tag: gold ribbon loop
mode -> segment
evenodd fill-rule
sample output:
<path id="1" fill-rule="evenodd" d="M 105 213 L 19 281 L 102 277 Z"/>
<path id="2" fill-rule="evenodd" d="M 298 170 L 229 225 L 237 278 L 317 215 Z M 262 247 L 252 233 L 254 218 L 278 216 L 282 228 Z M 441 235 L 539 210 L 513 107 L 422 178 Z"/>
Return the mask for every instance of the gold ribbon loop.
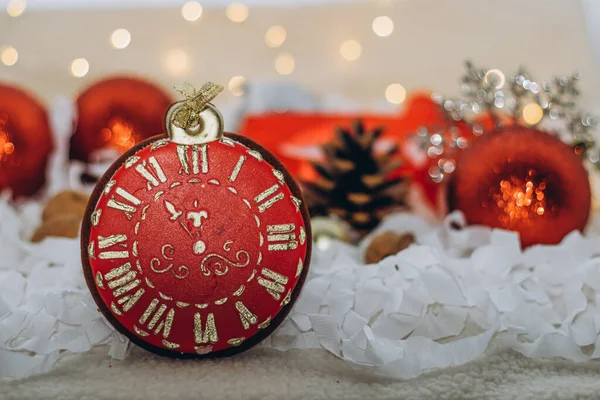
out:
<path id="1" fill-rule="evenodd" d="M 187 99 L 174 111 L 172 118 L 173 125 L 182 129 L 192 128 L 201 124 L 201 119 L 200 114 L 206 107 L 218 94 L 224 90 L 223 86 L 210 82 L 206 82 L 198 91 L 191 85 L 187 83 L 180 89 L 175 89 L 178 91 Z"/>

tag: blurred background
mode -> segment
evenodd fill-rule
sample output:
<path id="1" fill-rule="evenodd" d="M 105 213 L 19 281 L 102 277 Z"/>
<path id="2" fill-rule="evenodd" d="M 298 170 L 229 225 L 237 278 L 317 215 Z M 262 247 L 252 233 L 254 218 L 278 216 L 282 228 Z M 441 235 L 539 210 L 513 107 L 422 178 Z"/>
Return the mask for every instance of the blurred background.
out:
<path id="1" fill-rule="evenodd" d="M 17 197 L 54 193 L 66 188 L 88 191 L 114 159 L 141 139 L 163 132 L 163 114 L 168 104 L 182 97 L 174 90 L 186 81 L 198 87 L 208 80 L 222 84 L 226 90 L 214 101 L 225 116 L 226 129 L 254 138 L 281 159 L 293 175 L 306 182 L 317 178 L 308 161 L 323 161 L 322 147 L 333 138 L 336 128 L 360 117 L 369 129 L 383 125 L 385 132 L 374 148 L 379 152 L 399 146 L 404 169 L 397 170 L 422 186 L 432 206 L 438 195 L 429 178 L 439 181 L 456 167 L 453 158 L 441 158 L 443 144 L 434 136 L 425 148 L 405 139 L 414 136 L 419 127 L 440 125 L 446 121 L 430 98 L 433 92 L 449 98 L 464 95 L 464 63 L 468 58 L 485 71 L 501 71 L 501 82 L 514 82 L 518 67 L 525 67 L 528 74 L 521 81 L 530 93 L 537 93 L 544 80 L 576 72 L 582 75 L 577 107 L 594 113 L 600 109 L 599 72 L 600 4 L 593 0 L 451 0 L 193 0 L 0 0 L 0 188 L 10 188 Z M 514 112 L 522 124 L 534 125 L 554 111 L 536 103 Z M 500 84 L 491 95 L 505 96 Z M 452 137 L 454 147 L 461 147 L 460 138 Z"/>
<path id="2" fill-rule="evenodd" d="M 197 85 L 210 80 L 229 86 L 229 93 L 218 98 L 223 103 L 230 96 L 242 94 L 240 82 L 292 82 L 338 106 L 340 96 L 355 107 L 390 109 L 402 100 L 401 89 L 385 95 L 389 84 L 398 83 L 408 92 L 425 88 L 449 95 L 458 94 L 457 80 L 462 72 L 464 59 L 468 58 L 485 67 L 513 70 L 521 64 L 539 78 L 579 70 L 585 77 L 583 100 L 590 105 L 600 104 L 598 69 L 594 51 L 598 38 L 598 12 L 593 0 L 505 0 L 500 2 L 491 0 L 265 0 L 201 0 L 189 2 L 176 0 L 2 0 L 0 18 L 1 80 L 16 83 L 32 91 L 48 104 L 58 94 L 73 96 L 94 82 L 108 75 L 130 73 L 145 77 L 173 92 L 170 88 L 187 80 Z"/>

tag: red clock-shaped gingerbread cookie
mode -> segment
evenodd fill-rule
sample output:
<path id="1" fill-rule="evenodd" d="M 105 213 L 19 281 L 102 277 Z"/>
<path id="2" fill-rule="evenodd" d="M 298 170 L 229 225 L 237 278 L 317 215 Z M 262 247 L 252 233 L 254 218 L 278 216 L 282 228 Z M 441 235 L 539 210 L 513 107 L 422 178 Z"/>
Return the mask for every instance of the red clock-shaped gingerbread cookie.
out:
<path id="1" fill-rule="evenodd" d="M 182 103 L 173 105 L 167 115 L 169 138 L 155 138 L 137 145 L 117 161 L 106 174 L 93 193 L 82 230 L 84 272 L 95 299 L 102 311 L 115 327 L 139 345 L 157 353 L 174 356 L 229 355 L 249 348 L 265 337 L 282 321 L 298 294 L 308 269 L 311 242 L 308 215 L 297 186 L 282 165 L 268 152 L 248 139 L 232 135 L 222 138 L 222 117 L 210 103 L 201 114 L 201 126 L 191 129 L 183 129 L 173 125 L 171 116 Z"/>

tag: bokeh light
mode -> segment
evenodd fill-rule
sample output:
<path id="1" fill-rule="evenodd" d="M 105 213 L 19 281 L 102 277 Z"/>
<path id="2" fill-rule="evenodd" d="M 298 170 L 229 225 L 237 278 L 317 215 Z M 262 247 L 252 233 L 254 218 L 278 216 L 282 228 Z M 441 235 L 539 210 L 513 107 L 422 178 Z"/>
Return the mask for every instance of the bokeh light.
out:
<path id="1" fill-rule="evenodd" d="M 4 65 L 9 66 L 13 66 L 18 60 L 18 53 L 16 49 L 14 47 L 10 46 L 5 46 L 7 47 L 3 47 L 0 51 L 0 59 Z"/>
<path id="2" fill-rule="evenodd" d="M 111 36 L 111 42 L 112 46 L 116 49 L 122 49 L 127 48 L 131 41 L 131 36 L 130 32 L 126 29 L 116 29 Z"/>
<path id="3" fill-rule="evenodd" d="M 523 109 L 522 114 L 524 122 L 529 125 L 534 125 L 540 122 L 543 117 L 543 110 L 537 103 L 531 103 L 526 105 Z"/>
<path id="4" fill-rule="evenodd" d="M 167 54 L 164 61 L 164 65 L 166 70 L 172 75 L 176 77 L 181 77 L 186 75 L 190 71 L 191 61 L 189 55 L 184 51 L 180 49 L 171 49 Z"/>
<path id="5" fill-rule="evenodd" d="M 494 88 L 499 89 L 503 87 L 505 83 L 505 76 L 501 70 L 497 69 L 491 69 L 486 72 L 486 73 L 484 77 L 484 82 L 489 85 L 493 86 Z"/>
<path id="6" fill-rule="evenodd" d="M 191 22 L 198 20 L 201 16 L 203 11 L 202 5 L 196 1 L 187 1 L 183 6 L 181 12 L 184 19 Z"/>
<path id="7" fill-rule="evenodd" d="M 388 102 L 395 104 L 399 104 L 403 103 L 406 97 L 406 90 L 401 84 L 397 83 L 392 84 L 388 85 L 385 91 L 385 96 Z"/>
<path id="8" fill-rule="evenodd" d="M 354 40 L 345 40 L 340 47 L 340 52 L 343 58 L 349 61 L 354 61 L 361 57 L 362 50 L 362 46 L 358 41 Z"/>
<path id="9" fill-rule="evenodd" d="M 87 75 L 89 71 L 89 62 L 84 58 L 78 58 L 74 60 L 73 60 L 70 66 L 70 71 L 73 76 L 81 78 Z"/>
<path id="10" fill-rule="evenodd" d="M 7 5 L 6 9 L 9 16 L 14 17 L 18 17 L 23 14 L 26 8 L 26 1 L 24 0 L 10 0 Z"/>
<path id="11" fill-rule="evenodd" d="M 123 152 L 132 147 L 136 142 L 136 138 L 134 135 L 134 129 L 132 124 L 125 119 L 118 117 L 114 117 L 109 120 L 107 128 L 102 129 L 101 136 L 103 140 L 109 142 L 111 146 L 118 149 Z"/>
<path id="12" fill-rule="evenodd" d="M 3 161 L 7 155 L 13 154 L 15 148 L 14 144 L 10 141 L 10 137 L 4 128 L 8 119 L 8 113 L 0 113 L 0 161 Z"/>
<path id="13" fill-rule="evenodd" d="M 246 79 L 242 76 L 235 76 L 230 79 L 230 80 L 228 84 L 228 88 L 233 95 L 236 96 L 241 96 L 243 95 L 245 91 Z"/>
<path id="14" fill-rule="evenodd" d="M 384 16 L 379 16 L 374 19 L 372 24 L 372 28 L 375 34 L 381 37 L 387 37 L 392 33 L 394 29 L 394 24 L 390 17 Z"/>
<path id="15" fill-rule="evenodd" d="M 229 19 L 233 22 L 240 23 L 246 20 L 249 14 L 249 10 L 247 6 L 243 3 L 233 2 L 226 9 L 226 14 Z"/>
<path id="16" fill-rule="evenodd" d="M 277 72 L 282 75 L 289 75 L 294 71 L 295 67 L 295 60 L 292 54 L 286 53 L 282 53 L 276 58 L 275 63 L 275 67 Z"/>
<path id="17" fill-rule="evenodd" d="M 273 48 L 277 48 L 283 44 L 287 37 L 287 33 L 284 27 L 276 25 L 277 26 L 271 26 L 267 31 L 265 35 L 265 42 L 269 47 Z"/>

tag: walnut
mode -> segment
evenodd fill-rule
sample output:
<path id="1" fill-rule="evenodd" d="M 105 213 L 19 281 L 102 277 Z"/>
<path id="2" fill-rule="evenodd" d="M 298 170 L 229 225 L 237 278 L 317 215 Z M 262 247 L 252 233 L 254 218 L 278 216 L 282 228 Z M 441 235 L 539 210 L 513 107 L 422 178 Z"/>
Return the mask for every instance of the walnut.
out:
<path id="1" fill-rule="evenodd" d="M 371 241 L 365 253 L 365 261 L 369 264 L 377 263 L 386 257 L 392 255 L 394 255 L 410 246 L 411 244 L 415 242 L 415 236 L 411 233 L 398 233 L 390 231 L 386 231 L 375 236 Z"/>
<path id="2" fill-rule="evenodd" d="M 54 217 L 43 222 L 41 226 L 38 227 L 31 240 L 34 243 L 42 241 L 45 237 L 60 237 L 75 238 L 78 236 L 82 217 L 75 214 L 65 214 Z"/>
<path id="3" fill-rule="evenodd" d="M 52 197 L 47 203 L 43 211 L 42 220 L 46 221 L 65 214 L 73 214 L 79 216 L 80 220 L 84 216 L 87 206 L 89 196 L 80 192 L 70 190 L 66 190 L 59 193 Z"/>

